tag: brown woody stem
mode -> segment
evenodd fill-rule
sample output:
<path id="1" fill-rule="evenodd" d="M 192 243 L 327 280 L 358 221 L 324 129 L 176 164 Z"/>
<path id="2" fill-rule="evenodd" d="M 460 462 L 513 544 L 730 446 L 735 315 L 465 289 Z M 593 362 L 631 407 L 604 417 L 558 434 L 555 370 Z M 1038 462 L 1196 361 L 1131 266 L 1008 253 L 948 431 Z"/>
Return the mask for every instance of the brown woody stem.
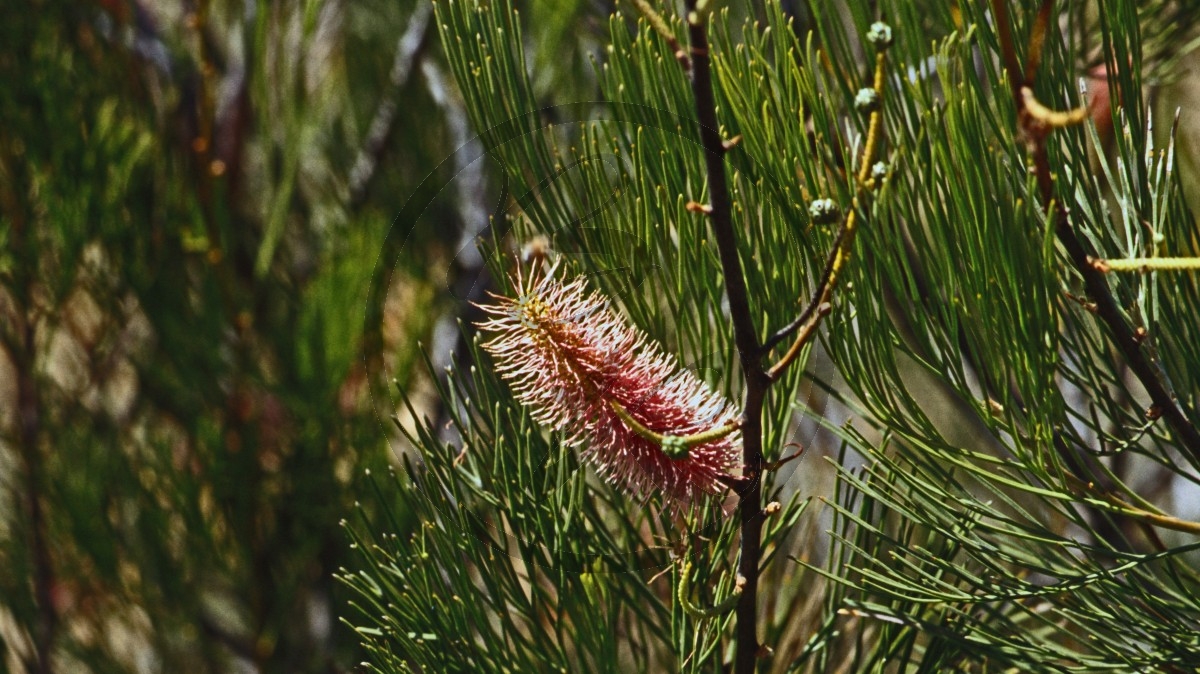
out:
<path id="1" fill-rule="evenodd" d="M 1167 387 L 1141 345 L 1144 340 L 1126 321 L 1109 287 L 1103 270 L 1098 267 L 1071 225 L 1067 211 L 1055 200 L 1052 174 L 1045 142 L 1049 127 L 1043 120 L 1042 110 L 1030 107 L 1029 102 L 1037 100 L 1028 94 L 1035 72 L 1023 73 L 1018 63 L 1006 0 L 991 0 L 1002 58 L 1016 108 L 1020 130 L 1027 141 L 1041 201 L 1048 216 L 1054 219 L 1056 235 L 1083 281 L 1088 296 L 1094 304 L 1094 312 L 1109 329 L 1113 342 L 1172 430 L 1181 446 L 1194 459 L 1200 462 L 1200 433 Z M 1037 41 L 1044 40 L 1044 34 L 1034 36 Z M 1033 46 L 1040 52 L 1040 43 Z"/>
<path id="2" fill-rule="evenodd" d="M 761 549 L 763 451 L 762 446 L 762 412 L 769 381 L 760 364 L 760 346 L 750 307 L 735 234 L 724 157 L 728 150 L 721 135 L 717 117 L 705 16 L 697 7 L 697 0 L 685 0 L 691 58 L 691 82 L 700 135 L 705 157 L 710 210 L 708 214 L 720 259 L 739 360 L 745 380 L 742 425 L 745 488 L 739 493 L 740 551 L 737 574 L 746 580 L 736 606 L 736 650 L 734 670 L 737 674 L 754 673 L 760 648 L 757 632 L 757 595 Z"/>

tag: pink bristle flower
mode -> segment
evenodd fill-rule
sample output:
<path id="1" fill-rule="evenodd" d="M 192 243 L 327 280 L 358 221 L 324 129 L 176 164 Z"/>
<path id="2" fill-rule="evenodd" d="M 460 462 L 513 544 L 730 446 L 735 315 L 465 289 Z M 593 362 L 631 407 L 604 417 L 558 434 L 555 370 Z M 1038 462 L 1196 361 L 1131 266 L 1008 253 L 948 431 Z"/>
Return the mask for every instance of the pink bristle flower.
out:
<path id="1" fill-rule="evenodd" d="M 564 284 L 549 274 L 538 280 L 517 275 L 517 298 L 495 296 L 497 303 L 480 307 L 493 317 L 479 326 L 494 337 L 482 346 L 494 357 L 498 373 L 509 383 L 518 400 L 531 409 L 533 418 L 548 428 L 564 433 L 567 445 L 578 449 L 600 476 L 642 499 L 661 492 L 668 506 L 684 507 L 725 491 L 721 480 L 737 463 L 736 431 L 691 446 L 683 457 L 671 458 L 650 435 L 683 437 L 735 426 L 739 417 L 735 407 L 665 353 L 646 334 L 624 322 L 599 293 L 587 293 L 583 276 Z M 639 429 L 621 418 L 621 410 L 643 428 Z"/>

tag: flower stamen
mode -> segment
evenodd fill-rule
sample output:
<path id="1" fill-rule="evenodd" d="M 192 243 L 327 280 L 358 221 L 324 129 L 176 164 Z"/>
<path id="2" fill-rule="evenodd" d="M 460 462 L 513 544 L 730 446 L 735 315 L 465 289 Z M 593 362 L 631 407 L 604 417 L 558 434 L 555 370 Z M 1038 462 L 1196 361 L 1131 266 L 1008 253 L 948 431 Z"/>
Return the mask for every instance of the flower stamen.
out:
<path id="1" fill-rule="evenodd" d="M 607 480 L 638 496 L 661 492 L 671 506 L 682 507 L 724 492 L 733 478 L 729 473 L 737 464 L 736 434 L 740 415 L 729 401 L 709 389 L 694 373 L 681 367 L 644 333 L 624 322 L 599 293 L 587 293 L 583 276 L 564 284 L 549 273 L 539 278 L 522 277 L 518 271 L 515 297 L 494 296 L 496 303 L 480 307 L 492 317 L 479 326 L 493 337 L 482 346 L 493 356 L 498 374 L 511 385 L 515 398 L 530 409 L 535 420 L 552 430 L 563 432 L 568 443 Z"/>

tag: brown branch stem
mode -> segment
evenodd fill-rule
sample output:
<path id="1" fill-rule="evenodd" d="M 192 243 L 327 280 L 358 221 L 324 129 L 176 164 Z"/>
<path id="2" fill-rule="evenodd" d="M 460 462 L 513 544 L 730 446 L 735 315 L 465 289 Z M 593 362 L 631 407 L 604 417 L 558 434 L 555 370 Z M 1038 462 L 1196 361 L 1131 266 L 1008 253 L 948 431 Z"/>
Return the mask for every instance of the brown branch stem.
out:
<path id="1" fill-rule="evenodd" d="M 43 497 L 44 486 L 41 403 L 37 379 L 35 326 L 37 322 L 34 295 L 37 264 L 16 264 L 9 276 L 10 289 L 21 300 L 0 313 L 0 353 L 7 350 L 16 371 L 16 426 L 12 434 L 24 480 L 24 489 L 19 491 L 19 508 L 26 519 L 26 537 L 32 572 L 31 581 L 36 617 L 30 631 L 33 643 L 33 655 L 21 658 L 26 671 L 36 674 L 50 674 L 54 671 L 52 656 L 61 620 L 54 603 L 54 587 L 57 581 L 50 546 Z M 14 157 L 7 134 L 0 131 L 0 173 L 10 178 L 0 190 L 0 216 L 12 223 L 7 244 L 18 260 L 23 255 L 36 259 L 36 244 L 31 243 L 29 221 L 33 206 L 22 198 L 31 179 L 19 162 L 9 162 Z"/>
<path id="2" fill-rule="evenodd" d="M 432 14 L 432 3 L 418 3 L 406 29 L 398 40 L 389 78 L 362 145 L 358 152 L 348 178 L 348 204 L 353 210 L 365 201 L 369 187 L 392 135 L 399 106 L 397 98 L 421 56 L 427 43 Z"/>
<path id="3" fill-rule="evenodd" d="M 823 306 L 820 301 L 825 289 L 828 285 L 838 258 L 838 252 L 845 235 L 845 227 L 841 227 L 827 260 L 816 289 L 809 303 L 799 316 L 790 323 L 768 337 L 762 344 L 761 351 L 764 356 L 773 348 L 802 327 L 809 323 L 812 318 Z"/>
<path id="4" fill-rule="evenodd" d="M 736 649 L 734 671 L 738 674 L 751 674 L 755 671 L 760 648 L 757 631 L 757 595 L 761 550 L 763 452 L 762 447 L 762 412 L 769 381 L 760 364 L 761 351 L 750 307 L 735 234 L 724 156 L 727 150 L 719 131 L 705 16 L 697 10 L 697 0 L 685 0 L 692 66 L 691 81 L 700 135 L 705 155 L 707 182 L 711 210 L 708 214 L 719 254 L 736 344 L 745 382 L 742 425 L 745 489 L 739 493 L 740 551 L 737 574 L 746 580 L 736 606 Z"/>
<path id="5" fill-rule="evenodd" d="M 34 372 L 34 347 L 33 322 L 27 320 L 19 348 L 13 355 L 17 365 L 18 427 L 16 435 L 25 474 L 24 507 L 26 511 L 30 552 L 34 568 L 32 581 L 37 611 L 37 621 L 32 633 L 35 650 L 35 661 L 28 665 L 29 671 L 39 674 L 49 674 L 54 671 L 52 662 L 53 648 L 60 622 L 53 596 L 56 580 L 47 535 L 42 499 L 43 481 L 42 450 L 39 444 L 40 410 Z"/>
<path id="6" fill-rule="evenodd" d="M 991 0 L 1005 71 L 1009 79 L 1021 134 L 1026 139 L 1042 205 L 1048 216 L 1054 219 L 1056 236 L 1082 279 L 1088 296 L 1094 304 L 1094 313 L 1108 328 L 1114 344 L 1150 397 L 1155 407 L 1170 426 L 1181 446 L 1195 460 L 1200 461 L 1200 433 L 1190 420 L 1164 382 L 1141 346 L 1143 340 L 1125 319 L 1108 285 L 1104 272 L 1094 264 L 1095 258 L 1087 250 L 1071 224 L 1068 211 L 1055 200 L 1052 174 L 1045 142 L 1049 129 L 1028 106 L 1029 97 L 1024 94 L 1036 73 L 1029 73 L 1028 81 L 1018 62 L 1008 14 L 1007 0 Z M 1034 45 L 1032 51 L 1040 52 L 1041 45 Z M 1044 34 L 1036 37 L 1044 40 Z"/>

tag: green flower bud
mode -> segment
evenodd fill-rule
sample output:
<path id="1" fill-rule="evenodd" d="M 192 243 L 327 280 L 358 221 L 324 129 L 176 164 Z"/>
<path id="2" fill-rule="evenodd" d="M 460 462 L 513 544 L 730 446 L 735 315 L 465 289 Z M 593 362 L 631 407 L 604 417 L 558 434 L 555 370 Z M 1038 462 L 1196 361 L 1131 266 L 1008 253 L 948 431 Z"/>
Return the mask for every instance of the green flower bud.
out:
<path id="1" fill-rule="evenodd" d="M 825 199 L 817 199 L 811 202 L 809 208 L 809 212 L 810 218 L 815 225 L 831 224 L 838 221 L 841 216 L 840 207 L 831 199 Z"/>
<path id="2" fill-rule="evenodd" d="M 661 449 L 666 456 L 672 459 L 685 459 L 689 457 L 689 448 L 683 437 L 666 435 L 662 437 Z"/>
<path id="3" fill-rule="evenodd" d="M 885 51 L 890 47 L 893 41 L 892 30 L 888 24 L 881 22 L 875 22 L 871 26 L 866 36 L 868 41 L 874 46 L 877 51 Z"/>
<path id="4" fill-rule="evenodd" d="M 859 90 L 856 96 L 854 104 L 857 111 L 863 114 L 869 114 L 878 110 L 881 104 L 881 98 L 878 92 L 871 88 L 864 88 Z"/>

